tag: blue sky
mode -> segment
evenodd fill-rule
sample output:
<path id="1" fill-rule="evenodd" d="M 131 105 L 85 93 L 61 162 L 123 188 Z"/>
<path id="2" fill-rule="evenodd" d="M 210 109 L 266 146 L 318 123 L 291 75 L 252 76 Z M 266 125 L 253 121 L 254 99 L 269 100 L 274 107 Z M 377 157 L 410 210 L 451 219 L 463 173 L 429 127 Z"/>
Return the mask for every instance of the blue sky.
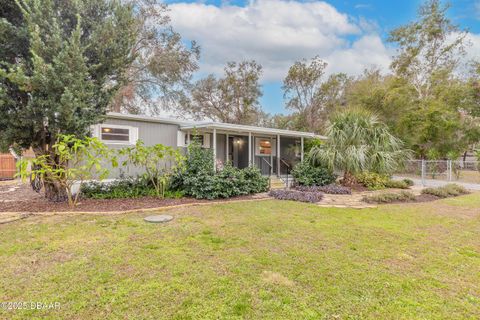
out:
<path id="1" fill-rule="evenodd" d="M 201 67 L 197 77 L 203 76 L 209 73 L 221 74 L 225 62 L 249 59 L 255 59 L 264 66 L 262 81 L 263 95 L 261 102 L 264 109 L 271 113 L 285 113 L 281 87 L 281 82 L 291 64 L 295 61 L 304 58 L 308 59 L 318 55 L 329 63 L 328 72 L 345 72 L 352 75 L 359 74 L 364 68 L 375 66 L 387 71 L 394 48 L 386 40 L 389 31 L 414 19 L 421 1 L 365 0 L 309 1 L 308 2 L 275 0 L 237 1 L 216 1 L 168 1 L 171 11 L 172 25 L 186 40 L 196 40 L 202 48 Z M 462 28 L 467 28 L 471 33 L 472 46 L 469 50 L 469 57 L 480 57 L 480 0 L 450 0 L 451 8 L 448 13 L 450 19 Z"/>

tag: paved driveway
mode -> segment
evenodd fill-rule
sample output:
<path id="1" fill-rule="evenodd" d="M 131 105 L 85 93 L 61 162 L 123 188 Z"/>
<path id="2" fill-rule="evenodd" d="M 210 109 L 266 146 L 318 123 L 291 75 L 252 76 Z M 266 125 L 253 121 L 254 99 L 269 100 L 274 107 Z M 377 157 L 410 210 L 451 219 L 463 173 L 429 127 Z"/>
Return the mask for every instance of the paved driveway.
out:
<path id="1" fill-rule="evenodd" d="M 455 181 L 450 181 L 431 179 L 424 179 L 424 184 L 422 183 L 422 179 L 410 178 L 412 177 L 393 176 L 394 179 L 399 180 L 406 178 L 410 179 L 410 180 L 414 181 L 414 184 L 418 186 L 437 187 L 445 185 L 450 183 L 454 183 L 463 186 L 468 189 L 471 190 L 480 190 L 480 184 L 470 183 L 461 182 Z"/>

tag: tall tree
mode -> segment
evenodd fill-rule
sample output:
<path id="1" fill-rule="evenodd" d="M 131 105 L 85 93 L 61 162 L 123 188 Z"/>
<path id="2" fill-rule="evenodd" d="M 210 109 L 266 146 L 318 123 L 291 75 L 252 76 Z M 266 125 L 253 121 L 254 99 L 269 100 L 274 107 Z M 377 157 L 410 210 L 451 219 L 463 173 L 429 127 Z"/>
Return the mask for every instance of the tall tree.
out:
<path id="1" fill-rule="evenodd" d="M 325 129 L 325 124 L 329 114 L 346 103 L 344 94 L 346 86 L 350 79 L 344 74 L 333 74 L 324 82 L 325 70 L 328 64 L 318 57 L 314 57 L 309 63 L 306 59 L 294 63 L 290 68 L 283 82 L 284 97 L 287 108 L 293 110 L 297 120 L 297 129 L 302 129 L 310 131 L 321 132 Z"/>
<path id="2" fill-rule="evenodd" d="M 421 157 L 447 157 L 447 154 L 458 154 L 464 151 L 478 135 L 478 127 L 469 111 L 472 100 L 466 96 L 469 89 L 465 82 L 457 76 L 459 66 L 464 56 L 464 49 L 466 32 L 461 30 L 446 17 L 447 5 L 443 5 L 437 0 L 430 0 L 420 7 L 417 20 L 392 31 L 389 40 L 397 44 L 398 48 L 398 54 L 394 59 L 391 66 L 395 76 L 404 84 L 404 92 L 411 94 L 410 102 L 403 111 L 397 122 L 396 131 L 405 142 Z"/>
<path id="3" fill-rule="evenodd" d="M 371 111 L 378 115 L 382 121 L 389 125 L 394 130 L 395 130 L 399 120 L 407 109 L 417 101 L 414 89 L 410 86 L 406 80 L 390 75 L 392 74 L 385 75 L 378 69 L 375 68 L 371 69 L 367 69 L 359 76 L 352 80 L 348 86 L 346 96 L 347 104 L 353 106 L 358 106 Z"/>
<path id="4" fill-rule="evenodd" d="M 262 67 L 254 61 L 244 61 L 239 63 L 231 62 L 225 67 L 223 77 L 217 79 L 214 75 L 210 75 L 205 78 L 198 81 L 193 85 L 191 92 L 191 99 L 183 105 L 180 111 L 188 114 L 192 116 L 196 119 L 208 119 L 237 124 L 261 124 L 266 119 L 266 114 L 263 112 L 259 103 L 259 99 L 262 95 L 261 87 L 259 81 L 262 71 Z"/>
<path id="5" fill-rule="evenodd" d="M 8 55 L 1 57 L 0 78 L 0 126 L 2 130 L 0 137 L 0 145 L 24 148 L 32 147 L 37 156 L 50 155 L 53 159 L 52 147 L 59 134 L 88 135 L 90 126 L 101 121 L 113 96 L 124 83 L 126 70 L 135 59 L 132 51 L 136 38 L 136 24 L 133 5 L 126 5 L 114 0 L 87 0 L 83 1 L 43 0 L 16 0 L 16 8 L 10 1 L 7 11 L 2 11 L 2 29 L 25 31 L 21 46 L 15 47 L 15 39 L 2 43 L 2 52 L 9 51 Z M 65 194 L 61 187 L 52 182 L 45 185 L 47 199 L 56 200 L 65 200 Z"/>
<path id="6" fill-rule="evenodd" d="M 198 69 L 198 62 L 200 51 L 199 47 L 193 40 L 187 47 L 178 32 L 174 31 L 170 24 L 167 5 L 158 0 L 129 0 L 125 2 L 134 6 L 135 18 L 135 28 L 136 40 L 131 52 L 136 58 L 126 72 L 126 82 L 117 93 L 110 109 L 117 112 L 158 114 L 166 106 L 177 107 L 179 103 L 185 99 L 185 91 L 189 89 L 192 73 Z"/>
<path id="7" fill-rule="evenodd" d="M 449 5 L 442 5 L 439 0 L 428 0 L 425 4 L 421 5 L 418 12 L 418 20 L 393 30 L 390 34 L 389 41 L 397 44 L 399 49 L 398 55 L 394 59 L 391 66 L 396 75 L 408 80 L 415 89 L 420 99 L 429 98 L 433 93 L 434 87 L 437 82 L 450 76 L 460 62 L 462 57 L 465 53 L 464 46 L 467 33 L 461 30 L 448 19 L 446 15 Z"/>

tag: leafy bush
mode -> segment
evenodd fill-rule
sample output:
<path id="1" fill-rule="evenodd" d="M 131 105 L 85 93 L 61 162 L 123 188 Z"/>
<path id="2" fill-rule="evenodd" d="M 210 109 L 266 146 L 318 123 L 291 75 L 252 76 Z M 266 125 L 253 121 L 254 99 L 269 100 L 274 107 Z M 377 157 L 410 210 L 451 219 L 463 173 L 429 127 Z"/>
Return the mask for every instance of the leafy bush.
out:
<path id="1" fill-rule="evenodd" d="M 146 147 L 142 140 L 138 140 L 135 146 L 123 148 L 119 150 L 119 154 L 126 157 L 123 163 L 124 166 L 131 164 L 141 167 L 145 172 L 144 177 L 149 180 L 151 185 L 154 187 L 156 195 L 159 197 L 164 197 L 166 192 L 170 186 L 171 178 L 172 174 L 176 171 L 176 168 L 182 166 L 184 158 L 180 151 L 172 147 L 158 144 Z"/>
<path id="2" fill-rule="evenodd" d="M 123 178 L 107 183 L 98 182 L 94 181 L 86 183 L 82 186 L 82 195 L 84 198 L 103 199 L 130 198 L 137 198 L 147 196 L 157 196 L 156 190 L 148 178 L 141 176 L 136 178 L 132 177 Z M 165 191 L 165 197 L 170 198 L 179 198 L 184 195 L 178 191 Z"/>
<path id="3" fill-rule="evenodd" d="M 278 189 L 280 190 L 274 190 L 270 191 L 269 195 L 279 200 L 290 200 L 304 202 L 314 203 L 319 202 L 323 198 L 323 194 L 318 192 L 306 192 L 291 190 L 282 190 Z"/>
<path id="4" fill-rule="evenodd" d="M 198 144 L 194 143 L 189 146 L 187 158 L 184 168 L 178 171 L 175 175 L 172 182 L 172 187 L 185 192 L 185 194 L 199 199 L 206 199 L 227 198 L 242 195 L 267 191 L 268 187 L 268 178 L 262 176 L 259 169 L 252 167 L 241 169 L 235 168 L 228 162 L 221 171 L 215 172 L 213 168 L 213 153 L 208 149 L 203 149 Z"/>
<path id="5" fill-rule="evenodd" d="M 308 192 L 322 192 L 328 194 L 350 194 L 352 193 L 350 188 L 343 186 L 335 184 L 328 184 L 330 185 L 322 186 L 297 186 L 295 189 L 299 191 Z"/>
<path id="6" fill-rule="evenodd" d="M 447 185 L 439 187 L 426 188 L 422 190 L 422 194 L 427 194 L 436 196 L 440 198 L 445 198 L 453 196 L 458 196 L 464 194 L 468 194 L 469 192 L 463 187 L 459 185 L 455 184 L 447 184 Z"/>
<path id="7" fill-rule="evenodd" d="M 52 147 L 51 154 L 42 155 L 30 160 L 21 160 L 17 165 L 19 169 L 19 176 L 24 180 L 28 175 L 29 162 L 32 169 L 31 173 L 33 177 L 39 177 L 44 184 L 47 192 L 47 186 L 55 187 L 54 189 L 61 190 L 65 190 L 69 206 L 72 207 L 76 206 L 79 197 L 83 186 L 85 182 L 95 177 L 101 180 L 105 179 L 109 175 L 109 171 L 105 166 L 106 162 L 111 162 L 112 167 L 117 167 L 117 162 L 116 157 L 112 156 L 110 149 L 97 138 L 86 137 L 82 139 L 77 138 L 73 135 L 58 135 L 57 141 Z M 78 182 L 80 186 L 80 191 L 74 194 L 72 186 Z"/>
<path id="8" fill-rule="evenodd" d="M 408 186 L 410 187 L 414 185 L 414 181 L 410 179 L 406 178 L 406 179 L 401 180 L 407 184 L 407 186 Z"/>
<path id="9" fill-rule="evenodd" d="M 358 183 L 362 184 L 364 186 L 370 190 L 377 190 L 384 189 L 389 180 L 387 176 L 372 172 L 361 172 L 363 173 L 356 174 L 355 177 Z"/>
<path id="10" fill-rule="evenodd" d="M 268 178 L 263 176 L 258 168 L 254 167 L 249 167 L 242 169 L 246 183 L 248 193 L 255 193 L 266 192 L 268 189 L 269 182 Z"/>
<path id="11" fill-rule="evenodd" d="M 368 196 L 363 197 L 363 201 L 364 201 L 368 203 L 382 203 L 403 202 L 413 201 L 417 198 L 415 196 L 412 192 L 406 191 L 402 191 L 399 193 L 385 193 Z"/>
<path id="12" fill-rule="evenodd" d="M 295 179 L 295 180 L 299 185 L 310 186 L 322 186 L 327 185 L 333 183 L 336 179 L 336 175 L 329 169 L 325 167 L 321 166 L 313 166 L 310 161 L 306 160 L 299 163 L 294 167 L 292 171 L 292 175 Z"/>
<path id="13" fill-rule="evenodd" d="M 386 181 L 385 186 L 387 188 L 405 189 L 408 189 L 409 187 L 409 186 L 405 181 L 401 180 L 392 180 L 390 179 Z"/>

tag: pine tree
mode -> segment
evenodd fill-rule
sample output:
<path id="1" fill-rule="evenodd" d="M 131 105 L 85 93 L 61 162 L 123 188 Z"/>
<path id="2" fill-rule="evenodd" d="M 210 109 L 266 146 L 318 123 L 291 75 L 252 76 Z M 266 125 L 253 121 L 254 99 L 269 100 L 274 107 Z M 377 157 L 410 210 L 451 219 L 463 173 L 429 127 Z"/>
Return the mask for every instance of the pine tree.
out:
<path id="1" fill-rule="evenodd" d="M 0 127 L 2 131 L 0 135 L 0 146 L 4 148 L 12 146 L 21 149 L 32 147 L 37 156 L 49 154 L 58 134 L 72 134 L 79 137 L 88 135 L 90 126 L 101 121 L 114 94 L 123 83 L 125 71 L 135 58 L 131 53 L 135 42 L 135 18 L 133 5 L 123 5 L 120 1 L 108 0 L 63 1 L 59 0 L 17 0 L 14 5 L 11 0 L 4 3 L 0 28 L 14 34 L 17 30 L 25 47 L 15 48 L 15 38 L 2 43 L 0 60 Z M 45 186 L 47 199 L 59 201 L 65 199 L 65 193 L 53 183 Z"/>

